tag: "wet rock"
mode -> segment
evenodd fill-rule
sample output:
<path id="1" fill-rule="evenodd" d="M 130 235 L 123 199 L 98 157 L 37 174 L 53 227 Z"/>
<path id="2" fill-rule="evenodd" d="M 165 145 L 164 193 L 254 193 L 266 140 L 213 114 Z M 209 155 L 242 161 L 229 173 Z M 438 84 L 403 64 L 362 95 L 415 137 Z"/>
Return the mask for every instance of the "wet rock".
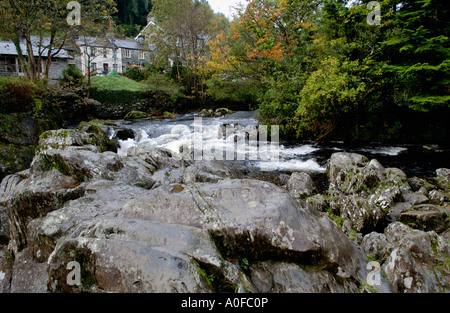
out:
<path id="1" fill-rule="evenodd" d="M 97 153 L 92 151 L 82 150 L 50 150 L 46 150 L 37 155 L 33 161 L 30 169 L 35 176 L 55 168 L 63 174 L 74 178 L 79 181 L 84 181 L 96 178 L 108 179 L 113 180 L 116 173 L 120 171 L 124 166 L 118 155 L 112 152 Z"/>
<path id="2" fill-rule="evenodd" d="M 89 230 L 81 232 L 82 238 L 65 240 L 60 243 L 50 257 L 49 262 L 50 283 L 48 288 L 52 291 L 73 291 L 73 289 L 91 291 L 97 289 L 116 292 L 213 292 L 215 286 L 205 276 L 207 272 L 233 291 L 244 286 L 256 290 L 248 280 L 242 280 L 245 275 L 234 265 L 222 259 L 217 249 L 211 241 L 208 233 L 196 228 L 179 225 L 169 225 L 134 219 L 112 219 L 98 220 L 82 227 Z M 81 286 L 69 287 L 60 281 L 59 277 L 65 277 L 65 270 L 62 265 L 74 259 L 87 269 L 84 281 Z M 133 254 L 133 258 L 128 257 Z"/>
<path id="3" fill-rule="evenodd" d="M 444 205 L 445 203 L 450 201 L 450 194 L 447 192 L 442 192 L 438 190 L 433 190 L 429 192 L 429 194 L 430 202 L 434 204 L 440 205 Z"/>
<path id="4" fill-rule="evenodd" d="M 97 131 L 87 132 L 72 129 L 70 130 L 63 129 L 61 130 L 53 130 L 45 132 L 40 136 L 39 145 L 37 151 L 40 152 L 51 149 L 62 150 L 72 147 L 82 148 L 94 150 L 94 152 L 104 152 L 108 151 L 117 152 L 117 146 L 113 141 L 106 137 L 106 133 L 102 129 L 97 129 Z"/>
<path id="5" fill-rule="evenodd" d="M 302 206 L 293 200 L 281 189 L 269 183 L 251 180 L 224 180 L 215 184 L 199 183 L 192 187 L 186 186 L 181 192 L 171 193 L 171 189 L 162 186 L 132 200 L 125 205 L 118 217 L 135 218 L 162 223 L 179 224 L 200 227 L 209 231 L 221 247 L 230 250 L 221 252 L 246 258 L 251 261 L 282 260 L 305 264 L 314 264 L 325 267 L 332 272 L 337 272 L 339 267 L 357 280 L 364 278 L 366 259 L 337 227 L 325 216 L 321 216 L 306 205 Z"/>
<path id="6" fill-rule="evenodd" d="M 427 232 L 412 229 L 400 222 L 396 222 L 389 225 L 385 230 L 384 234 L 372 233 L 365 236 L 363 240 L 362 245 L 366 253 L 371 254 L 381 265 L 382 273 L 388 280 L 391 287 L 394 292 L 448 292 L 450 285 L 450 278 L 448 266 L 444 265 L 448 262 L 448 257 L 450 249 L 448 242 L 446 243 L 444 237 L 437 234 L 433 231 Z"/>
<path id="7" fill-rule="evenodd" d="M 126 129 L 121 129 L 117 130 L 114 136 L 116 138 L 120 140 L 123 140 L 134 139 L 136 135 L 134 131 L 131 129 L 130 129 L 124 128 Z"/>
<path id="8" fill-rule="evenodd" d="M 304 200 L 314 208 L 319 211 L 324 212 L 329 208 L 329 198 L 321 194 L 317 194 Z"/>
<path id="9" fill-rule="evenodd" d="M 382 233 L 372 232 L 364 236 L 361 243 L 361 247 L 366 253 L 370 255 L 374 258 L 382 263 L 387 260 L 388 257 L 393 248 L 391 244 L 387 240 L 386 235 Z"/>
<path id="10" fill-rule="evenodd" d="M 439 179 L 440 178 L 450 179 L 450 169 L 445 168 L 441 168 L 436 170 L 436 175 Z"/>
<path id="11" fill-rule="evenodd" d="M 333 167 L 332 157 L 329 163 L 328 173 L 334 168 L 334 180 L 330 182 L 328 193 L 331 211 L 343 219 L 343 229 L 349 236 L 352 232 L 367 234 L 373 231 L 382 232 L 389 222 L 397 220 L 398 216 L 412 206 L 425 203 L 429 201 L 422 183 L 419 179 L 409 180 L 404 172 L 397 168 L 384 168 L 376 159 L 365 163 L 360 155 L 351 155 L 345 154 L 335 156 L 336 163 L 341 165 L 337 167 Z M 413 188 L 421 191 L 413 192 Z"/>
<path id="12" fill-rule="evenodd" d="M 235 112 L 226 108 L 219 108 L 215 110 L 209 109 L 203 109 L 198 115 L 198 117 L 219 117 L 230 114 L 234 113 Z"/>
<path id="13" fill-rule="evenodd" d="M 168 149 L 158 148 L 154 146 L 148 142 L 143 142 L 127 150 L 127 157 L 136 157 L 140 158 L 149 164 L 155 169 L 174 168 L 178 168 L 187 165 L 188 161 L 183 160 L 182 156 Z"/>
<path id="14" fill-rule="evenodd" d="M 305 198 L 312 195 L 314 190 L 313 182 L 310 176 L 306 173 L 298 172 L 294 172 L 291 176 L 287 184 L 287 188 L 292 196 L 296 198 Z"/>
<path id="15" fill-rule="evenodd" d="M 84 193 L 84 186 L 74 179 L 63 175 L 58 170 L 51 170 L 40 175 L 38 180 L 33 177 L 23 181 L 15 186 L 15 193 L 12 193 L 6 201 L 7 213 L 10 226 L 11 242 L 12 248 L 16 254 L 26 247 L 28 235 L 27 226 L 30 220 L 41 217 L 52 211 L 59 209 L 68 201 L 81 197 Z"/>
<path id="16" fill-rule="evenodd" d="M 16 174 L 6 176 L 1 182 L 0 185 L 0 203 L 4 203 L 6 200 L 14 191 L 15 186 L 20 182 L 21 178 L 20 176 Z"/>
<path id="17" fill-rule="evenodd" d="M 429 200 L 427 196 L 420 192 L 412 193 L 413 192 L 409 192 L 407 193 L 403 193 L 402 195 L 404 199 L 404 202 L 407 202 L 413 205 L 425 204 L 425 203 L 429 202 Z"/>
<path id="18" fill-rule="evenodd" d="M 200 162 L 196 162 L 185 169 L 182 183 L 188 184 L 196 182 L 217 182 L 222 179 L 227 178 L 236 178 L 244 175 L 244 170 L 230 166 L 225 165 L 223 162 L 213 161 L 204 161 Z"/>

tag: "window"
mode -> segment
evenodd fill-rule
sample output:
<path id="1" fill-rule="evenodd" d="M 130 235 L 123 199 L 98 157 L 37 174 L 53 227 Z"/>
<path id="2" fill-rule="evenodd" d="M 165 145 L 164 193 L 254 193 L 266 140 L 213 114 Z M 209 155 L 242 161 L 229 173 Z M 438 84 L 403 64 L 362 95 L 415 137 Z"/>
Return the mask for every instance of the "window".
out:
<path id="1" fill-rule="evenodd" d="M 140 51 L 140 55 L 139 53 L 140 57 L 140 60 L 145 60 L 145 52 L 144 51 Z"/>
<path id="2" fill-rule="evenodd" d="M 107 58 L 108 50 L 109 49 L 104 48 L 103 51 L 103 58 Z"/>
<path id="3" fill-rule="evenodd" d="M 127 50 L 129 49 L 125 50 L 125 57 L 127 58 L 131 58 L 131 50 Z"/>
<path id="4" fill-rule="evenodd" d="M 94 62 L 92 62 L 91 65 L 91 72 L 95 72 L 97 69 L 97 64 Z"/>

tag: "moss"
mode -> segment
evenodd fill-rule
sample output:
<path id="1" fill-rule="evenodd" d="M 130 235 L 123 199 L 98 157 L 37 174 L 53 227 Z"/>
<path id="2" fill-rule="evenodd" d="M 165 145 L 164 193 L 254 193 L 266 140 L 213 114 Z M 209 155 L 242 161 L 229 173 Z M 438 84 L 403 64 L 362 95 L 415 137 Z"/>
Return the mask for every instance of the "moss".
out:
<path id="1" fill-rule="evenodd" d="M 0 113 L 0 133 L 4 133 L 2 132 L 8 133 L 11 131 L 14 125 L 16 119 L 12 116 L 11 115 L 3 114 Z"/>
<path id="2" fill-rule="evenodd" d="M 142 119 L 148 117 L 148 114 L 144 112 L 138 111 L 130 111 L 124 118 L 125 120 L 138 119 Z"/>
<path id="3" fill-rule="evenodd" d="M 165 118 L 172 119 L 177 117 L 177 114 L 175 113 L 173 113 L 165 111 L 164 113 L 163 111 L 163 117 Z"/>
<path id="4" fill-rule="evenodd" d="M 332 219 L 342 230 L 343 222 L 343 218 L 341 216 L 337 215 L 336 215 L 330 210 L 328 210 L 326 211 L 331 220 Z"/>
<path id="5" fill-rule="evenodd" d="M 198 271 L 214 292 L 236 292 L 238 288 L 236 284 L 229 282 L 220 270 L 214 266 L 210 264 L 204 263 L 197 259 L 194 259 L 193 261 Z"/>
<path id="6" fill-rule="evenodd" d="M 374 293 L 378 293 L 378 291 L 372 286 L 366 282 L 363 282 L 359 287 L 359 291 L 362 293 L 367 293 L 365 292 Z"/>
<path id="7" fill-rule="evenodd" d="M 105 120 L 93 119 L 95 120 L 87 121 L 82 121 L 78 126 L 78 130 L 81 130 L 86 127 L 95 126 L 102 126 L 100 125 L 109 126 L 116 126 L 117 124 L 117 122 L 113 120 Z"/>

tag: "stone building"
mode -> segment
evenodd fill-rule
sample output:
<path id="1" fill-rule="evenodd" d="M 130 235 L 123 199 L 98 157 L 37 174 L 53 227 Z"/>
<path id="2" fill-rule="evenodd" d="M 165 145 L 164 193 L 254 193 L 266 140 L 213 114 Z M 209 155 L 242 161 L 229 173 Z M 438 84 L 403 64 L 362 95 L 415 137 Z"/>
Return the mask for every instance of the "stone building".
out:
<path id="1" fill-rule="evenodd" d="M 75 47 L 73 54 L 75 59 L 75 63 L 82 72 L 87 76 L 89 65 L 91 69 L 91 75 L 106 75 L 113 72 L 120 74 L 125 73 L 127 67 L 134 66 L 143 66 L 150 61 L 151 57 L 152 49 L 133 39 L 112 39 L 96 37 L 79 38 L 75 42 Z"/>
<path id="2" fill-rule="evenodd" d="M 125 73 L 127 67 L 134 66 L 143 66 L 150 61 L 154 48 L 146 46 L 142 43 L 133 39 L 120 39 L 100 37 L 79 37 L 71 43 L 66 44 L 53 58 L 49 74 L 49 79 L 56 80 L 61 77 L 64 69 L 70 64 L 74 64 L 87 76 L 89 66 L 91 69 L 91 75 L 106 75 L 113 72 L 120 74 Z M 9 41 L 0 41 L 0 76 L 24 76 L 23 70 L 19 63 L 17 50 L 13 42 Z M 40 49 L 44 65 L 47 59 L 44 57 L 47 53 L 46 49 L 41 47 L 45 47 L 49 39 L 44 37 L 42 45 L 38 45 L 39 37 L 32 36 L 34 57 L 38 58 Z M 23 54 L 26 55 L 27 51 L 25 42 L 21 42 L 21 49 Z M 42 67 L 41 72 L 45 71 Z"/>

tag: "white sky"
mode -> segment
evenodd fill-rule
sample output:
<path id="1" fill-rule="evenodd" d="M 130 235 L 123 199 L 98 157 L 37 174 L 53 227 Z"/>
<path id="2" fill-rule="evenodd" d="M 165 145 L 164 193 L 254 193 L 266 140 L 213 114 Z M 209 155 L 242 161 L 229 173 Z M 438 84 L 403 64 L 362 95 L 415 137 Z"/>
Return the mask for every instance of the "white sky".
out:
<path id="1" fill-rule="evenodd" d="M 224 13 L 226 17 L 231 18 L 235 12 L 232 7 L 237 5 L 241 3 L 245 5 L 247 4 L 247 0 L 207 0 L 210 5 L 214 11 L 215 12 L 219 12 Z"/>

